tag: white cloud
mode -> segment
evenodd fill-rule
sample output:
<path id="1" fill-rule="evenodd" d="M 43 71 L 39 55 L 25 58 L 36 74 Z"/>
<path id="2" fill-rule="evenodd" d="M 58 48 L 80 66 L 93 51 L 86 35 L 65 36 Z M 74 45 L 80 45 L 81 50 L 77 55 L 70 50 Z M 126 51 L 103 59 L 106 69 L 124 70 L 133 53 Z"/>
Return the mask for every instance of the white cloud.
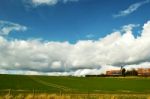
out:
<path id="1" fill-rule="evenodd" d="M 58 0 L 32 0 L 32 4 L 36 5 L 34 6 L 45 5 L 53 5 L 57 4 Z"/>
<path id="2" fill-rule="evenodd" d="M 59 2 L 65 3 L 70 2 L 75 2 L 79 0 L 30 0 L 31 4 L 36 7 L 42 5 L 49 5 L 50 6 L 55 5 Z"/>
<path id="3" fill-rule="evenodd" d="M 13 31 L 23 31 L 27 30 L 27 27 L 14 23 L 6 21 L 4 21 L 0 20 L 0 35 L 7 35 Z"/>
<path id="4" fill-rule="evenodd" d="M 121 10 L 118 14 L 112 15 L 115 17 L 119 17 L 126 16 L 134 12 L 140 7 L 150 2 L 150 0 L 144 0 L 146 1 L 142 1 L 131 5 L 126 9 L 122 11 Z"/>
<path id="5" fill-rule="evenodd" d="M 35 74 L 58 75 L 72 75 L 79 76 L 89 74 L 95 74 L 104 73 L 107 69 L 116 68 L 120 68 L 120 66 L 124 65 L 129 68 L 129 67 L 133 68 L 134 67 L 150 67 L 150 21 L 149 21 L 144 24 L 141 34 L 142 35 L 135 38 L 131 29 L 140 25 L 135 25 L 131 24 L 123 26 L 121 30 L 112 33 L 103 38 L 101 38 L 98 40 L 81 40 L 74 44 L 70 44 L 69 42 L 55 42 L 49 41 L 49 42 L 38 40 L 40 39 L 20 40 L 16 39 L 12 40 L 8 40 L 4 37 L 0 35 L 0 69 L 1 69 L 0 73 L 10 73 L 31 74 Z"/>

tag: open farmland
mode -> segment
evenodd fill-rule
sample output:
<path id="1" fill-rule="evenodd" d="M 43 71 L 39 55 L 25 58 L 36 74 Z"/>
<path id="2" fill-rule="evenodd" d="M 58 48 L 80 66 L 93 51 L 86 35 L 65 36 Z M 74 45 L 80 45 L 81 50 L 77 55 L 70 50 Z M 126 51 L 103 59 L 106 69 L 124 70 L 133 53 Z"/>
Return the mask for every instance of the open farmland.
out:
<path id="1" fill-rule="evenodd" d="M 14 75 L 0 75 L 0 90 L 8 90 L 8 89 L 21 91 L 31 91 L 35 90 L 40 91 L 44 91 L 54 93 L 62 91 L 63 92 L 74 92 L 85 93 L 89 92 L 100 93 L 114 93 L 118 92 L 123 93 L 129 93 L 127 92 L 134 93 L 149 93 L 150 91 L 150 85 L 149 87 L 150 82 L 150 78 L 131 77 L 129 78 L 111 78 L 93 77 L 61 77 L 43 76 L 32 76 Z"/>
<path id="2" fill-rule="evenodd" d="M 150 92 L 150 85 L 149 87 L 150 82 L 150 78 L 127 77 L 123 78 L 124 77 L 115 78 L 109 77 L 111 78 L 93 77 L 62 77 L 42 76 L 37 76 L 9 75 L 0 75 L 0 94 L 3 95 L 8 94 L 12 94 L 33 93 L 31 94 L 37 93 L 42 94 L 40 93 L 51 94 L 83 94 L 108 94 L 131 94 L 148 95 Z"/>

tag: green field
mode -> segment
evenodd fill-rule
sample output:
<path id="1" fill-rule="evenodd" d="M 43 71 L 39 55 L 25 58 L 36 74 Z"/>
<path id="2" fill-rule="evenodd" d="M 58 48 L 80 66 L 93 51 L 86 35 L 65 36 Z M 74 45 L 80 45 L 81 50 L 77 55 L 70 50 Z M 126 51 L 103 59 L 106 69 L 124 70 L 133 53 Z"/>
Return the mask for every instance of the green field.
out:
<path id="1" fill-rule="evenodd" d="M 119 78 L 111 78 L 93 77 L 61 77 L 43 76 L 32 76 L 14 75 L 0 75 L 0 89 L 1 93 L 6 91 L 10 90 L 18 92 L 32 92 L 34 91 L 39 92 L 58 93 L 60 92 L 65 93 L 115 93 L 113 94 L 118 93 L 150 93 L 150 78 L 131 77 Z"/>

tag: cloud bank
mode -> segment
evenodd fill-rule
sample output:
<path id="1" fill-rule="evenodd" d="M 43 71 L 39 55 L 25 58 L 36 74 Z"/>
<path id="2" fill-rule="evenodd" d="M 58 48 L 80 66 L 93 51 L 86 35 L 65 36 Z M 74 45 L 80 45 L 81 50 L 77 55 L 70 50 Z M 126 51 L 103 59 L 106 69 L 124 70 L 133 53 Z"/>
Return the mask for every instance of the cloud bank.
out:
<path id="1" fill-rule="evenodd" d="M 71 2 L 75 2 L 79 0 L 30 0 L 30 2 L 33 6 L 38 7 L 36 6 L 46 5 L 50 6 L 55 5 L 60 2 L 64 3 Z"/>
<path id="2" fill-rule="evenodd" d="M 134 12 L 139 8 L 144 5 L 148 3 L 150 3 L 150 0 L 144 0 L 146 1 L 142 1 L 131 5 L 126 9 L 122 11 L 121 11 L 117 14 L 116 14 L 112 16 L 116 18 L 117 17 L 121 17 L 126 16 Z"/>
<path id="3" fill-rule="evenodd" d="M 140 25 L 137 25 L 131 24 L 123 26 L 121 30 L 116 31 L 110 34 L 105 37 L 98 40 L 81 40 L 74 44 L 70 44 L 69 42 L 59 42 L 45 41 L 37 39 L 23 40 L 14 39 L 12 40 L 8 40 L 4 37 L 0 35 L 0 73 L 31 74 L 35 74 L 58 75 L 72 75 L 79 76 L 89 74 L 97 74 L 104 73 L 108 69 L 116 68 L 120 68 L 120 66 L 124 65 L 128 68 L 146 67 L 150 67 L 150 20 L 143 25 L 143 30 L 141 31 L 141 35 L 135 38 L 133 34 L 132 29 Z M 8 31 L 10 32 L 6 34 L 8 34 L 12 31 Z"/>

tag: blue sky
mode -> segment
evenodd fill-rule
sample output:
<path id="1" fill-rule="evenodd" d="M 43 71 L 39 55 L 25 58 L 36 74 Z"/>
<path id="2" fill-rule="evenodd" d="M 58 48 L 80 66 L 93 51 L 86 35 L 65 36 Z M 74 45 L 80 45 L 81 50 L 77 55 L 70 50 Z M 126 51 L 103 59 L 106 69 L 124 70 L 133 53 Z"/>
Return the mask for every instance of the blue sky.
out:
<path id="1" fill-rule="evenodd" d="M 0 73 L 15 74 L 35 74 L 58 75 L 70 75 L 79 76 L 89 74 L 96 74 L 105 73 L 106 70 L 113 69 L 120 69 L 120 66 L 124 66 L 129 69 L 134 68 L 150 68 L 150 16 L 149 12 L 150 6 L 150 0 L 0 0 Z"/>
<path id="2" fill-rule="evenodd" d="M 73 43 L 79 40 L 92 39 L 98 39 L 105 36 L 109 33 L 110 33 L 115 29 L 119 29 L 121 26 L 129 24 L 141 24 L 145 23 L 149 18 L 150 20 L 150 14 L 147 13 L 149 13 L 150 3 L 145 4 L 142 6 L 138 8 L 138 10 L 126 16 L 117 17 L 113 17 L 113 16 L 121 11 L 126 9 L 131 5 L 138 2 L 141 2 L 141 0 L 80 0 L 72 2 L 62 3 L 64 2 L 58 2 L 57 4 L 53 5 L 44 5 L 34 6 L 28 2 L 24 0 L 1 0 L 0 7 L 0 19 L 3 20 L 9 21 L 23 25 L 24 25 L 29 28 L 28 29 L 27 31 L 20 33 L 16 33 L 14 32 L 9 35 L 9 37 L 17 38 L 21 39 L 36 38 L 40 38 L 44 40 L 53 41 L 68 41 L 72 43 Z"/>

